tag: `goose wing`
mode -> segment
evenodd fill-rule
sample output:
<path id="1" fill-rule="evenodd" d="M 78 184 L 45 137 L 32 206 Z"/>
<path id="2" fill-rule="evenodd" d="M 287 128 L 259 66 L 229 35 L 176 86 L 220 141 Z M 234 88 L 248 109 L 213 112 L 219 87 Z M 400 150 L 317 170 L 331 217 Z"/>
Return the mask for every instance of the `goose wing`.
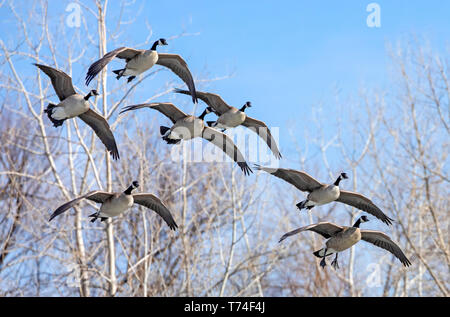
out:
<path id="1" fill-rule="evenodd" d="M 128 63 L 128 61 L 144 51 L 126 47 L 121 47 L 107 53 L 101 58 L 92 64 L 89 68 L 86 77 L 86 85 L 88 85 L 91 81 L 110 61 L 116 57 L 121 59 L 125 59 Z"/>
<path id="2" fill-rule="evenodd" d="M 213 109 L 215 113 L 219 116 L 231 109 L 231 108 L 219 95 L 210 93 L 200 92 L 196 91 L 196 96 L 204 102 Z M 189 95 L 190 93 L 189 91 L 178 89 L 173 90 L 177 93 L 179 93 Z"/>
<path id="3" fill-rule="evenodd" d="M 323 186 L 323 184 L 319 182 L 311 176 L 305 172 L 297 171 L 292 169 L 272 168 L 265 167 L 256 165 L 257 170 L 262 170 L 284 180 L 289 183 L 293 185 L 300 190 L 303 191 L 311 192 Z"/>
<path id="4" fill-rule="evenodd" d="M 275 156 L 276 158 L 281 159 L 281 154 L 278 149 L 276 142 L 272 136 L 270 131 L 266 124 L 263 122 L 252 118 L 247 116 L 245 120 L 242 124 L 242 125 L 255 131 L 259 136 L 261 138 L 264 140 Z"/>
<path id="5" fill-rule="evenodd" d="M 391 253 L 400 260 L 403 265 L 407 267 L 411 265 L 411 263 L 405 255 L 397 244 L 388 236 L 382 232 L 378 231 L 368 230 L 361 230 L 361 239 L 371 243 L 390 252 Z"/>
<path id="6" fill-rule="evenodd" d="M 123 113 L 128 111 L 135 110 L 143 108 L 149 108 L 154 109 L 160 112 L 170 119 L 173 123 L 175 123 L 179 120 L 183 119 L 187 116 L 184 112 L 171 103 L 144 103 L 146 104 L 141 104 L 124 107 L 122 111 L 119 113 Z"/>
<path id="7" fill-rule="evenodd" d="M 93 129 L 96 134 L 105 146 L 115 160 L 119 159 L 119 154 L 114 136 L 112 132 L 108 123 L 105 118 L 92 109 L 89 109 L 88 111 L 78 116 L 81 119 Z"/>
<path id="8" fill-rule="evenodd" d="M 48 66 L 39 64 L 33 64 L 40 69 L 50 78 L 55 91 L 57 95 L 61 101 L 72 95 L 76 94 L 75 90 L 73 86 L 71 77 L 64 72 Z"/>
<path id="9" fill-rule="evenodd" d="M 178 227 L 171 214 L 169 210 L 163 203 L 160 199 L 155 196 L 151 194 L 145 193 L 139 194 L 133 194 L 134 202 L 138 204 L 146 207 L 153 210 L 160 215 L 170 228 L 170 229 L 174 230 Z"/>
<path id="10" fill-rule="evenodd" d="M 97 191 L 92 191 L 86 194 L 66 203 L 57 208 L 50 217 L 49 220 L 50 221 L 54 218 L 59 215 L 78 204 L 81 200 L 86 198 L 87 199 L 94 201 L 98 203 L 102 203 L 104 202 L 113 196 L 113 194 L 107 192 L 96 190 Z"/>
<path id="11" fill-rule="evenodd" d="M 182 57 L 176 54 L 158 53 L 158 57 L 157 64 L 164 66 L 168 68 L 184 81 L 188 87 L 191 96 L 194 103 L 198 103 L 197 99 L 195 86 L 193 78 L 191 73 L 186 63 Z"/>
<path id="12" fill-rule="evenodd" d="M 343 227 L 337 225 L 329 222 L 321 222 L 319 223 L 310 225 L 296 229 L 285 234 L 280 238 L 279 242 L 281 242 L 288 237 L 296 234 L 300 232 L 309 230 L 317 233 L 328 239 L 330 238 L 339 232 L 343 231 Z"/>
<path id="13" fill-rule="evenodd" d="M 207 140 L 223 150 L 225 153 L 237 163 L 244 173 L 245 175 L 249 175 L 252 171 L 246 162 L 242 154 L 234 143 L 227 135 L 209 127 L 205 127 L 202 134 L 202 138 Z"/>
<path id="14" fill-rule="evenodd" d="M 335 201 L 338 201 L 354 207 L 361 210 L 365 211 L 373 215 L 388 225 L 391 225 L 393 220 L 385 215 L 371 200 L 364 196 L 360 194 L 348 191 L 340 190 L 340 197 Z"/>

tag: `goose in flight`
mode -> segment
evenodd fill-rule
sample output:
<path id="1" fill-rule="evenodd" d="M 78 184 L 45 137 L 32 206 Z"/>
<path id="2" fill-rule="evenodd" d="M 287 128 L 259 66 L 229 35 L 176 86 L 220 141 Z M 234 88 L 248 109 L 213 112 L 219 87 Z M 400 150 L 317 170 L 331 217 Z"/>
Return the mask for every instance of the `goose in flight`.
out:
<path id="1" fill-rule="evenodd" d="M 156 49 L 158 45 L 168 45 L 166 40 L 162 38 L 154 42 L 150 50 L 127 48 L 129 47 L 121 47 L 106 53 L 103 57 L 92 64 L 89 68 L 86 77 L 86 85 L 89 85 L 90 81 L 115 57 L 126 60 L 125 68 L 112 71 L 117 75 L 115 79 L 119 79 L 124 76 L 128 76 L 128 83 L 134 79 L 137 76 L 151 68 L 156 64 L 161 65 L 168 68 L 185 82 L 189 90 L 191 96 L 194 103 L 197 103 L 195 87 L 193 78 L 187 64 L 181 56 L 176 54 L 158 53 Z"/>
<path id="2" fill-rule="evenodd" d="M 369 221 L 366 216 L 361 216 L 352 227 L 345 226 L 341 226 L 328 222 L 322 222 L 299 228 L 283 235 L 279 241 L 280 242 L 288 237 L 307 230 L 315 232 L 327 239 L 324 248 L 318 250 L 313 253 L 316 257 L 322 258 L 320 264 L 323 269 L 326 265 L 325 257 L 336 253 L 335 258 L 331 264 L 335 269 L 339 268 L 338 261 L 338 253 L 350 248 L 361 240 L 371 243 L 392 253 L 406 267 L 410 266 L 411 262 L 407 258 L 398 245 L 388 236 L 384 232 L 369 230 L 362 230 L 359 228 L 360 224 Z"/>
<path id="3" fill-rule="evenodd" d="M 246 162 L 243 156 L 235 144 L 227 135 L 209 127 L 205 126 L 203 119 L 206 114 L 210 111 L 207 109 L 198 117 L 186 114 L 174 105 L 171 103 L 146 103 L 142 104 L 129 106 L 123 108 L 122 113 L 143 108 L 148 108 L 156 110 L 162 113 L 172 121 L 173 125 L 171 128 L 163 126 L 160 127 L 160 131 L 163 139 L 169 144 L 176 144 L 183 140 L 189 140 L 198 137 L 205 139 L 221 149 L 231 158 L 235 161 L 246 175 L 249 175 L 252 171 Z"/>
<path id="4" fill-rule="evenodd" d="M 148 193 L 142 193 L 132 194 L 132 191 L 139 187 L 139 183 L 137 181 L 133 181 L 131 185 L 122 193 L 112 193 L 98 190 L 90 192 L 62 205 L 56 209 L 49 219 L 50 221 L 59 215 L 78 204 L 83 199 L 87 199 L 101 204 L 99 211 L 90 215 L 92 223 L 99 218 L 100 218 L 102 222 L 108 218 L 119 216 L 129 209 L 134 204 L 139 204 L 155 211 L 166 222 L 170 229 L 174 230 L 178 227 L 173 218 L 169 210 L 160 199 L 153 195 Z"/>
<path id="5" fill-rule="evenodd" d="M 376 217 L 388 225 L 391 225 L 393 220 L 385 215 L 371 200 L 361 194 L 348 191 L 340 190 L 339 185 L 342 179 L 347 179 L 348 177 L 346 173 L 341 173 L 333 184 L 325 184 L 321 183 L 305 172 L 297 171 L 292 169 L 274 168 L 263 167 L 258 165 L 256 165 L 257 170 L 262 170 L 275 176 L 293 185 L 300 190 L 309 193 L 306 200 L 301 202 L 296 205 L 300 210 L 304 208 L 311 209 L 315 206 L 323 205 L 335 201 L 343 203 L 369 213 Z"/>
<path id="6" fill-rule="evenodd" d="M 76 93 L 72 83 L 71 77 L 62 71 L 45 65 L 38 64 L 34 64 L 46 74 L 51 80 L 54 89 L 60 100 L 59 104 L 54 104 L 50 103 L 46 109 L 44 110 L 48 117 L 55 127 L 61 126 L 65 120 L 76 117 L 78 117 L 91 127 L 115 160 L 119 159 L 119 154 L 114 136 L 106 119 L 90 107 L 88 100 L 92 95 L 98 95 L 97 90 L 91 90 L 86 96 Z"/>
<path id="7" fill-rule="evenodd" d="M 196 92 L 196 96 L 208 105 L 210 111 L 215 113 L 218 117 L 217 121 L 208 121 L 207 123 L 210 127 L 223 129 L 222 132 L 229 128 L 233 128 L 242 125 L 254 131 L 258 136 L 264 140 L 277 159 L 281 159 L 281 154 L 278 149 L 276 142 L 271 134 L 270 130 L 264 122 L 249 117 L 245 112 L 246 108 L 251 107 L 251 102 L 247 102 L 239 109 L 228 105 L 219 95 L 210 93 L 200 92 Z M 176 94 L 177 93 L 190 95 L 188 91 L 179 89 L 175 89 Z"/>

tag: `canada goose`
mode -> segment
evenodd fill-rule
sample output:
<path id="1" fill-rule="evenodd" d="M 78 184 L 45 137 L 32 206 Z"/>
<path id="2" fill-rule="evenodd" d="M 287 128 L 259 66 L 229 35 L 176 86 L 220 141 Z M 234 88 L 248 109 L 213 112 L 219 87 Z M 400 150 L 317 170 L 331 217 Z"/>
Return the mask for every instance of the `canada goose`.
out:
<path id="1" fill-rule="evenodd" d="M 176 230 L 177 226 L 169 210 L 160 199 L 153 195 L 148 193 L 144 193 L 132 194 L 132 191 L 139 187 L 138 181 L 133 181 L 131 185 L 122 193 L 112 193 L 96 190 L 88 193 L 62 205 L 56 209 L 49 219 L 50 222 L 52 219 L 78 204 L 83 199 L 88 199 L 101 204 L 99 211 L 90 215 L 92 218 L 91 223 L 100 218 L 102 222 L 108 218 L 118 216 L 122 214 L 127 210 L 135 203 L 146 207 L 153 210 L 158 213 L 172 230 Z"/>
<path id="2" fill-rule="evenodd" d="M 296 205 L 300 210 L 304 208 L 308 209 L 335 201 L 341 202 L 369 213 L 373 215 L 388 225 L 391 225 L 393 220 L 385 215 L 371 200 L 360 194 L 348 191 L 340 190 L 339 186 L 340 180 L 348 178 L 346 173 L 341 173 L 333 184 L 330 185 L 321 183 L 305 172 L 302 172 L 291 169 L 273 168 L 269 168 L 256 165 L 257 170 L 262 170 L 282 179 L 295 186 L 298 190 L 309 192 L 307 199 L 301 202 Z"/>
<path id="3" fill-rule="evenodd" d="M 123 108 L 122 113 L 143 108 L 149 108 L 154 109 L 160 112 L 170 119 L 174 123 L 171 128 L 163 126 L 160 127 L 160 132 L 163 139 L 169 144 L 176 144 L 183 140 L 189 140 L 197 137 L 201 137 L 212 143 L 223 150 L 225 153 L 235 161 L 246 175 L 249 175 L 252 171 L 246 162 L 242 154 L 230 138 L 224 134 L 214 129 L 205 126 L 203 121 L 204 117 L 210 111 L 207 109 L 198 117 L 186 114 L 171 103 L 146 103 L 142 104 L 129 106 Z"/>
<path id="4" fill-rule="evenodd" d="M 114 159 L 119 159 L 119 154 L 114 136 L 106 119 L 91 108 L 88 101 L 91 96 L 98 95 L 97 90 L 91 90 L 86 96 L 76 93 L 73 86 L 71 77 L 62 71 L 51 67 L 39 64 L 33 64 L 43 71 L 46 75 L 50 77 L 53 87 L 61 102 L 56 105 L 50 103 L 44 111 L 55 127 L 61 126 L 65 120 L 79 116 L 78 117 L 91 127 L 110 153 Z"/>
<path id="5" fill-rule="evenodd" d="M 210 93 L 200 92 L 196 92 L 196 96 L 208 105 L 210 111 L 215 113 L 220 117 L 215 121 L 208 121 L 207 123 L 210 127 L 221 128 L 223 133 L 228 128 L 233 128 L 242 125 L 253 130 L 264 140 L 275 156 L 276 158 L 281 159 L 281 154 L 278 149 L 277 145 L 267 125 L 263 122 L 252 118 L 246 115 L 245 110 L 246 108 L 251 107 L 251 102 L 247 102 L 239 109 L 228 105 L 219 95 Z M 175 89 L 175 92 L 189 95 L 188 91 L 179 89 Z"/>
<path id="6" fill-rule="evenodd" d="M 146 71 L 156 64 L 167 67 L 184 81 L 188 87 L 194 103 L 197 103 L 195 87 L 193 78 L 187 64 L 181 56 L 174 54 L 158 53 L 156 49 L 158 45 L 168 45 L 166 40 L 162 38 L 154 42 L 153 46 L 149 50 L 128 48 L 129 47 L 121 47 L 107 53 L 103 57 L 92 64 L 89 68 L 86 77 L 86 85 L 89 85 L 90 81 L 115 57 L 126 60 L 125 68 L 112 71 L 118 76 L 115 78 L 119 79 L 123 76 L 128 76 L 128 83 L 134 79 L 138 75 Z"/>
<path id="7" fill-rule="evenodd" d="M 398 245 L 385 234 L 383 232 L 370 230 L 361 230 L 359 227 L 361 223 L 369 221 L 366 216 L 361 216 L 352 227 L 341 226 L 328 222 L 322 222 L 299 228 L 283 235 L 279 241 L 280 242 L 290 236 L 306 230 L 313 231 L 328 239 L 325 244 L 325 247 L 313 253 L 316 257 L 322 258 L 320 264 L 323 269 L 326 265 L 325 257 L 336 253 L 335 259 L 333 260 L 331 264 L 335 269 L 339 268 L 338 261 L 338 253 L 349 248 L 361 240 L 369 242 L 388 251 L 398 258 L 403 265 L 407 267 L 411 265 L 411 263 L 407 258 Z"/>

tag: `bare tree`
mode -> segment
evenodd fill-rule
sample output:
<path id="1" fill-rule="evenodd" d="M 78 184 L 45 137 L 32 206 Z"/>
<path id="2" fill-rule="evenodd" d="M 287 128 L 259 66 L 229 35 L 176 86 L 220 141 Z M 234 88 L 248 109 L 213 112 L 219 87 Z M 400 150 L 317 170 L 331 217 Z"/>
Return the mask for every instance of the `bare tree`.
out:
<path id="1" fill-rule="evenodd" d="M 45 106 L 56 99 L 50 81 L 30 63 L 43 63 L 59 68 L 71 75 L 77 92 L 84 92 L 83 78 L 90 63 L 116 46 L 146 47 L 155 38 L 148 22 L 148 37 L 132 44 L 126 35 L 135 21 L 125 21 L 125 16 L 139 17 L 140 2 L 120 2 L 119 16 L 112 14 L 109 1 L 77 2 L 82 11 L 80 27 L 71 28 L 62 17 L 50 15 L 46 1 L 35 1 L 21 8 L 12 0 L 1 4 L 22 36 L 19 40 L 5 36 L 0 42 L 1 127 L 0 134 L 0 295 L 7 296 L 363 296 L 447 296 L 449 275 L 448 190 L 448 138 L 450 122 L 448 71 L 448 61 L 416 44 L 391 50 L 394 83 L 384 92 L 372 86 L 343 101 L 338 93 L 333 106 L 316 105 L 304 137 L 292 139 L 299 155 L 286 155 L 281 164 L 305 170 L 321 179 L 330 179 L 343 169 L 349 172 L 352 181 L 342 185 L 371 197 L 396 222 L 392 228 L 373 221 L 367 226 L 384 231 L 399 243 L 414 265 L 405 270 L 388 252 L 363 243 L 345 253 L 340 270 L 322 269 L 311 253 L 323 245 L 323 239 L 311 232 L 278 244 L 279 236 L 294 227 L 321 221 L 350 225 L 361 212 L 339 204 L 332 204 L 299 214 L 295 206 L 302 196 L 296 189 L 267 175 L 244 176 L 230 163 L 191 162 L 193 141 L 171 148 L 160 139 L 158 125 L 164 118 L 148 110 L 118 116 L 118 110 L 133 103 L 174 100 L 188 113 L 199 113 L 201 105 L 193 106 L 171 94 L 173 87 L 183 87 L 179 80 L 162 81 L 159 68 L 152 69 L 128 85 L 121 81 L 109 80 L 111 72 L 106 69 L 99 75 L 95 88 L 101 93 L 91 105 L 108 119 L 119 146 L 121 159 L 113 162 L 91 130 L 77 119 L 67 120 L 62 128 L 54 129 L 44 114 Z M 144 190 L 156 194 L 166 202 L 179 226 L 175 233 L 153 212 L 137 205 L 124 215 L 104 223 L 90 223 L 86 215 L 99 207 L 88 200 L 49 223 L 48 218 L 52 210 L 64 202 L 93 189 L 120 191 L 137 178 Z M 212 81 L 227 78 L 193 71 L 198 90 L 206 90 Z M 198 35 L 187 30 L 166 38 L 172 42 L 183 36 Z M 331 106 L 337 118 L 323 118 Z"/>

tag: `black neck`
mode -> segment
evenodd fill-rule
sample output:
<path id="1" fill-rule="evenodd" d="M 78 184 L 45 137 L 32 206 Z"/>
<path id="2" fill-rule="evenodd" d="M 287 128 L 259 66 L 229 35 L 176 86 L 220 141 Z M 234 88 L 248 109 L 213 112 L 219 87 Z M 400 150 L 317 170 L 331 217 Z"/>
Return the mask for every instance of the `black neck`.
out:
<path id="1" fill-rule="evenodd" d="M 92 92 L 92 91 L 88 93 L 84 98 L 87 102 L 92 95 L 93 95 Z"/>
<path id="2" fill-rule="evenodd" d="M 130 185 L 124 192 L 125 195 L 131 195 L 132 191 L 134 188 L 134 187 Z"/>
<path id="3" fill-rule="evenodd" d="M 157 42 L 156 40 L 151 48 L 151 50 L 156 51 L 156 49 L 159 43 L 159 39 Z"/>
<path id="4" fill-rule="evenodd" d="M 359 227 L 361 223 L 361 218 L 359 218 L 355 223 L 353 226 L 353 227 L 358 228 L 359 228 Z"/>
<path id="5" fill-rule="evenodd" d="M 342 180 L 342 176 L 340 174 L 339 176 L 334 183 L 335 186 L 339 186 L 340 181 Z"/>
<path id="6" fill-rule="evenodd" d="M 205 110 L 198 118 L 202 120 L 204 120 L 204 118 L 208 112 L 206 109 Z"/>
<path id="7" fill-rule="evenodd" d="M 240 111 L 243 112 L 244 112 L 247 107 L 247 104 L 245 104 L 241 107 Z"/>

